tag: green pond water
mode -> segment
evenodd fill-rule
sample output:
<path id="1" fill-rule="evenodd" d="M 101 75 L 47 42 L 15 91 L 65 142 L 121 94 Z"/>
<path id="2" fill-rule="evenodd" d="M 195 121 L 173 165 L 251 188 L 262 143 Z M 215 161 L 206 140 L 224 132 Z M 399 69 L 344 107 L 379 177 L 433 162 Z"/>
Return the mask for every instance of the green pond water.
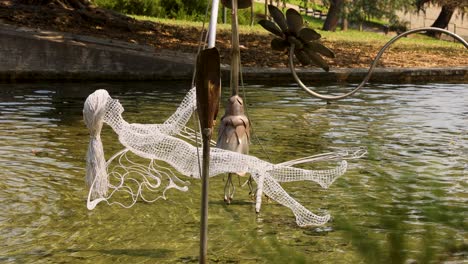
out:
<path id="1" fill-rule="evenodd" d="M 238 187 L 232 205 L 225 205 L 223 201 L 223 176 L 212 178 L 210 183 L 209 234 L 209 263 L 466 263 L 468 256 L 468 133 L 468 84 L 427 84 L 423 85 L 371 85 L 352 98 L 328 105 L 307 95 L 297 87 L 246 86 L 248 110 L 258 139 L 252 140 L 251 154 L 276 163 L 344 148 L 364 147 L 368 152 L 367 156 L 349 162 L 348 171 L 327 190 L 310 181 L 282 184 L 288 193 L 314 213 L 331 213 L 333 219 L 324 226 L 301 228 L 296 225 L 294 216 L 288 208 L 264 199 L 261 213 L 257 215 L 247 187 Z M 84 184 L 85 155 L 89 136 L 82 119 L 82 106 L 87 95 L 97 89 L 108 89 L 112 96 L 119 99 L 125 108 L 124 118 L 130 122 L 159 123 L 165 120 L 176 108 L 188 89 L 188 83 L 169 83 L 25 84 L 1 84 L 0 90 L 0 263 L 194 263 L 198 261 L 200 186 L 199 180 L 187 178 L 191 183 L 188 192 L 168 191 L 168 199 L 150 203 L 140 202 L 128 209 L 101 203 L 92 212 L 86 209 L 87 190 Z M 108 157 L 122 148 L 111 128 L 105 127 L 103 133 L 104 148 Z M 344 90 L 344 86 L 319 87 L 325 93 Z"/>

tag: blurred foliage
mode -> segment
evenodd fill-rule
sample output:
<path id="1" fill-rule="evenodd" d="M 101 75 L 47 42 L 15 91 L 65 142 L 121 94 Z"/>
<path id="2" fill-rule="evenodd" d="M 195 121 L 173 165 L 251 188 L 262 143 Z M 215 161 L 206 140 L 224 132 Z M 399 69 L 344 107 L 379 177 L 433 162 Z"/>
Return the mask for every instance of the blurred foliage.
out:
<path id="1" fill-rule="evenodd" d="M 423 10 L 425 9 L 425 6 L 430 4 L 435 5 L 441 6 L 446 5 L 455 7 L 459 8 L 460 12 L 464 13 L 468 12 L 468 1 L 460 0 L 415 0 L 415 5 L 416 5 L 418 9 Z"/>
<path id="2" fill-rule="evenodd" d="M 203 19 L 206 11 L 207 5 L 207 1 L 191 0 L 159 0 L 160 4 L 168 18 L 187 19 L 191 19 L 196 20 Z"/>
<path id="3" fill-rule="evenodd" d="M 421 197 L 417 192 L 417 185 L 421 184 L 412 172 L 403 170 L 397 179 L 383 171 L 375 172 L 377 187 L 381 196 L 370 199 L 360 201 L 361 206 L 369 212 L 368 219 L 359 221 L 352 220 L 351 216 L 343 214 L 335 219 L 334 224 L 336 231 L 344 233 L 365 263 L 390 263 L 394 264 L 413 263 L 440 263 L 454 261 L 453 264 L 466 257 L 468 244 L 463 241 L 455 240 L 457 232 L 467 228 L 463 209 L 450 206 L 444 203 L 445 192 L 434 186 L 434 192 L 439 193 L 435 196 L 428 195 Z M 399 189 L 393 186 L 406 186 Z M 425 203 L 420 202 L 425 199 Z"/>
<path id="4" fill-rule="evenodd" d="M 158 17 L 164 14 L 164 11 L 159 2 L 159 0 L 93 0 L 93 3 L 98 6 L 103 8 L 108 9 L 127 14 L 141 15 L 154 16 Z"/>
<path id="5" fill-rule="evenodd" d="M 413 5 L 411 1 L 403 0 L 384 0 L 380 1 L 368 0 L 354 0 L 350 1 L 344 1 L 350 11 L 349 13 L 350 19 L 355 21 L 370 20 L 370 18 L 375 18 L 379 19 L 384 18 L 391 20 L 396 18 L 395 12 L 401 10 L 406 10 L 411 9 L 412 5 Z"/>
<path id="6" fill-rule="evenodd" d="M 97 6 L 126 14 L 150 16 L 164 18 L 190 20 L 199 21 L 203 19 L 207 6 L 207 1 L 187 0 L 94 0 L 94 2 Z"/>
<path id="7" fill-rule="evenodd" d="M 121 13 L 133 15 L 140 15 L 155 16 L 157 17 L 164 14 L 163 9 L 160 5 L 158 0 L 93 0 L 93 3 L 98 6 L 107 9 L 113 10 Z"/>
<path id="8" fill-rule="evenodd" d="M 192 21 L 203 21 L 206 13 L 207 5 L 207 1 L 189 0 L 94 0 L 94 2 L 97 6 L 126 14 L 162 18 Z M 250 24 L 251 20 L 251 9 L 245 9 L 239 10 L 238 15 L 239 24 L 246 25 Z M 257 16 L 261 16 L 264 11 L 264 5 L 260 3 L 254 3 L 254 22 Z M 226 10 L 226 22 L 230 24 L 231 18 L 229 10 Z M 222 22 L 222 8 L 220 8 L 218 21 Z"/>

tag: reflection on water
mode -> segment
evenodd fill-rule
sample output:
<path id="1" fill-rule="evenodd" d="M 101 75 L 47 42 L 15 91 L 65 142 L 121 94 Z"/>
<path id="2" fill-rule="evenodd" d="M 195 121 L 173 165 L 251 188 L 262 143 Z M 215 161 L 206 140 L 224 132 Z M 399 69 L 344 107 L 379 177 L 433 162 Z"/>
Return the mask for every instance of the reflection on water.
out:
<path id="1" fill-rule="evenodd" d="M 253 140 L 252 154 L 275 163 L 345 147 L 365 146 L 369 153 L 367 157 L 351 162 L 349 172 L 326 191 L 311 183 L 289 183 L 283 185 L 289 193 L 314 212 L 324 210 L 332 214 L 334 220 L 322 227 L 298 228 L 289 209 L 274 203 L 264 204 L 261 214 L 256 215 L 247 188 L 238 188 L 233 205 L 226 206 L 223 201 L 223 176 L 214 178 L 210 186 L 209 255 L 211 262 L 232 263 L 363 263 L 386 263 L 463 261 L 467 255 L 468 159 L 468 88 L 466 84 L 382 85 L 370 87 L 353 98 L 328 105 L 310 97 L 296 87 L 246 87 L 247 102 L 258 140 Z M 185 83 L 129 84 L 4 84 L 0 86 L 0 262 L 31 263 L 178 263 L 198 262 L 199 182 L 192 180 L 189 193 L 169 192 L 168 200 L 151 204 L 139 203 L 130 209 L 101 205 L 91 212 L 86 209 L 85 200 L 87 193 L 84 184 L 84 159 L 88 137 L 81 115 L 83 101 L 90 92 L 102 88 L 108 89 L 113 97 L 119 98 L 126 109 L 125 118 L 132 122 L 161 122 L 174 110 L 188 88 Z M 103 136 L 107 156 L 121 149 L 112 132 L 105 128 Z M 321 87 L 324 92 L 337 91 L 340 87 Z M 264 145 L 265 153 L 257 143 Z"/>

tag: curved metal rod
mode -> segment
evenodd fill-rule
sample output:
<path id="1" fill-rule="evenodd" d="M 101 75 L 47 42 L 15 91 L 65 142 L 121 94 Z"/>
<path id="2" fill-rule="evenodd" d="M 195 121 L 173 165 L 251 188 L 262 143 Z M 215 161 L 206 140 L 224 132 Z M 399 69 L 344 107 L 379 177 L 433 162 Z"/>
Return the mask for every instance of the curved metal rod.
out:
<path id="1" fill-rule="evenodd" d="M 468 44 L 463 38 L 456 34 L 444 29 L 432 27 L 424 27 L 410 30 L 396 36 L 386 43 L 380 50 L 377 55 L 374 59 L 369 69 L 367 74 L 362 82 L 353 90 L 347 93 L 342 95 L 334 96 L 323 95 L 314 91 L 310 89 L 306 86 L 304 84 L 297 75 L 294 65 L 293 54 L 294 56 L 294 44 L 292 44 L 290 48 L 289 61 L 289 65 L 294 78 L 301 88 L 311 95 L 318 98 L 325 100 L 337 100 L 345 98 L 355 93 L 364 87 L 364 86 L 370 78 L 379 60 L 388 47 L 399 39 L 405 36 L 415 33 L 423 31 L 436 31 L 444 33 L 449 35 L 453 37 L 464 45 L 468 50 Z"/>

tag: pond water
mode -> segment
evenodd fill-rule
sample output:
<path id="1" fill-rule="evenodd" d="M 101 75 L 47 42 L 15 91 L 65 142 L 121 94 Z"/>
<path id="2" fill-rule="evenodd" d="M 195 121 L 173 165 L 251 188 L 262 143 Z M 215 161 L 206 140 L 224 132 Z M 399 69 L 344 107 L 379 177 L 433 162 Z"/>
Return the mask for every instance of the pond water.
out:
<path id="1" fill-rule="evenodd" d="M 223 201 L 223 176 L 212 178 L 210 185 L 209 234 L 209 261 L 223 263 L 416 263 L 441 262 L 460 263 L 467 260 L 468 164 L 468 84 L 427 84 L 423 85 L 371 85 L 352 98 L 328 105 L 307 95 L 297 87 L 246 86 L 248 108 L 258 140 L 253 140 L 251 154 L 277 163 L 343 148 L 365 147 L 369 154 L 363 158 L 350 161 L 348 172 L 326 190 L 311 182 L 288 183 L 282 185 L 291 195 L 313 212 L 327 211 L 334 218 L 324 226 L 299 228 L 290 210 L 274 202 L 264 203 L 260 214 L 256 215 L 247 188 L 238 187 L 233 204 L 225 205 Z M 194 263 L 198 262 L 200 183 L 192 178 L 189 192 L 168 191 L 168 200 L 149 204 L 141 202 L 129 209 L 101 204 L 91 211 L 86 208 L 87 189 L 84 184 L 85 154 L 89 137 L 81 116 L 84 98 L 96 89 L 104 88 L 121 101 L 126 110 L 123 117 L 132 122 L 149 123 L 161 122 L 173 112 L 188 89 L 187 83 L 170 83 L 22 84 L 0 84 L 0 263 Z M 103 137 L 107 156 L 122 148 L 109 127 L 105 127 Z M 319 88 L 322 92 L 340 91 L 342 87 L 331 86 Z"/>

